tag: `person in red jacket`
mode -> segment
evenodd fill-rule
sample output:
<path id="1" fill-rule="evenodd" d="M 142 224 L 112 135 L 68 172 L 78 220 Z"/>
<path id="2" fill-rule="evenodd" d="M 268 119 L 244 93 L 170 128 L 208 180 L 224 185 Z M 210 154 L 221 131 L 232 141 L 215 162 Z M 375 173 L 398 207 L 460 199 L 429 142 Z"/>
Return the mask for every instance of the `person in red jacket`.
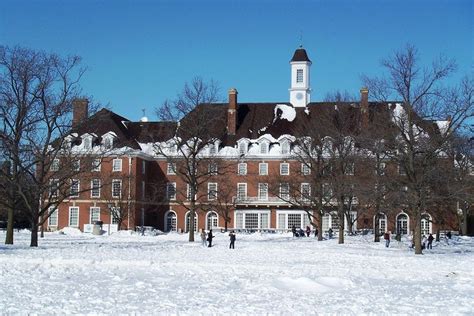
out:
<path id="1" fill-rule="evenodd" d="M 384 234 L 385 245 L 388 249 L 390 242 L 390 232 L 388 231 Z"/>

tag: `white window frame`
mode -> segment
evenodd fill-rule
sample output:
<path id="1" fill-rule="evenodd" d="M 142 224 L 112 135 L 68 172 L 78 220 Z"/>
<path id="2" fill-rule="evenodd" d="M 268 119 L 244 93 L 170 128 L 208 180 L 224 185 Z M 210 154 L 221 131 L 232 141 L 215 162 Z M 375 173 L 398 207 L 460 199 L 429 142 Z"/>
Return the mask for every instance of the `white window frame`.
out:
<path id="1" fill-rule="evenodd" d="M 243 155 L 247 154 L 248 150 L 248 143 L 246 142 L 239 142 L 238 146 L 239 154 L 242 155 Z"/>
<path id="2" fill-rule="evenodd" d="M 79 159 L 77 160 L 72 161 L 72 170 L 75 171 L 80 171 L 80 161 Z"/>
<path id="3" fill-rule="evenodd" d="M 92 166 L 91 171 L 96 172 L 100 172 L 101 170 L 101 158 L 96 158 L 92 160 Z"/>
<path id="4" fill-rule="evenodd" d="M 175 211 L 171 210 L 170 210 L 166 212 L 165 217 L 165 229 L 167 232 L 172 231 L 177 231 L 177 215 Z M 171 221 L 171 228 L 168 222 L 168 220 L 169 214 L 173 214 L 174 216 L 172 220 Z"/>
<path id="5" fill-rule="evenodd" d="M 83 148 L 86 150 L 91 150 L 92 148 L 92 137 L 90 136 L 85 136 L 85 138 L 84 136 L 82 140 L 83 142 Z"/>
<path id="6" fill-rule="evenodd" d="M 287 140 L 283 140 L 280 145 L 281 153 L 282 155 L 286 155 L 290 154 L 291 150 L 290 142 Z"/>
<path id="7" fill-rule="evenodd" d="M 246 200 L 247 198 L 247 183 L 237 183 L 237 195 L 236 195 L 238 200 Z M 238 189 L 242 187 L 243 189 L 244 187 L 244 194 L 242 195 L 239 193 L 242 192 Z"/>
<path id="8" fill-rule="evenodd" d="M 304 81 L 304 70 L 300 68 L 298 69 L 296 69 L 296 83 L 303 83 Z"/>
<path id="9" fill-rule="evenodd" d="M 80 193 L 80 180 L 78 179 L 71 179 L 70 190 L 70 197 L 77 198 L 75 197 L 79 197 Z M 76 183 L 77 188 L 74 189 L 75 185 Z"/>
<path id="10" fill-rule="evenodd" d="M 258 183 L 258 200 L 264 201 L 268 200 L 268 183 Z"/>
<path id="11" fill-rule="evenodd" d="M 237 174 L 240 175 L 247 175 L 247 163 L 239 163 L 238 166 Z"/>
<path id="12" fill-rule="evenodd" d="M 291 230 L 292 228 L 289 224 L 288 216 L 291 214 L 292 215 L 300 215 L 300 225 L 294 228 L 300 229 L 301 227 L 304 231 L 306 227 L 307 226 L 311 226 L 311 224 L 308 218 L 307 212 L 303 210 L 291 210 L 285 211 L 281 210 L 277 210 L 276 213 L 276 225 L 277 229 L 282 230 Z M 280 220 L 283 215 L 284 217 L 284 223 L 280 223 L 282 222 Z M 312 211 L 311 214 L 313 213 Z"/>
<path id="13" fill-rule="evenodd" d="M 208 166 L 208 173 L 211 175 L 218 175 L 218 166 L 217 162 L 210 162 Z"/>
<path id="14" fill-rule="evenodd" d="M 212 183 L 208 183 L 208 191 L 207 198 L 209 201 L 213 201 L 217 199 L 218 195 L 218 183 L 214 182 L 210 182 Z M 212 189 L 212 187 L 213 186 L 216 188 Z"/>
<path id="15" fill-rule="evenodd" d="M 311 170 L 310 166 L 309 166 L 305 163 L 301 163 L 301 174 L 304 175 L 309 175 L 311 174 Z"/>
<path id="16" fill-rule="evenodd" d="M 58 197 L 60 191 L 59 182 L 61 180 L 57 179 L 50 179 L 50 196 L 53 197 Z"/>
<path id="17" fill-rule="evenodd" d="M 270 210 L 236 210 L 234 213 L 234 228 L 237 229 L 245 229 L 260 230 L 269 229 L 271 225 L 270 220 L 271 222 L 271 214 Z M 248 214 L 258 214 L 257 228 L 252 228 L 246 227 L 246 215 Z M 263 224 L 262 215 L 266 215 L 267 217 L 267 227 L 263 227 Z M 242 216 L 242 227 L 238 227 L 239 222 L 237 218 L 241 216 Z"/>
<path id="18" fill-rule="evenodd" d="M 259 145 L 259 153 L 262 154 L 268 154 L 269 152 L 269 143 L 266 141 L 262 141 Z"/>
<path id="19" fill-rule="evenodd" d="M 48 220 L 48 227 L 57 227 L 58 225 L 58 218 L 59 220 L 58 212 L 58 208 L 56 207 L 50 207 L 48 210 L 48 214 L 50 214 Z"/>
<path id="20" fill-rule="evenodd" d="M 375 170 L 375 174 L 377 175 L 384 176 L 386 172 L 386 163 L 384 162 L 380 162 L 379 165 L 379 170 L 377 170 L 377 165 L 374 167 L 376 167 Z M 378 171 L 380 171 L 380 174 L 378 174 Z"/>
<path id="21" fill-rule="evenodd" d="M 190 219 L 190 211 L 187 211 L 185 215 L 185 232 L 189 232 L 189 226 L 188 222 Z M 200 230 L 198 229 L 199 223 L 198 218 L 198 214 L 199 213 L 195 212 L 194 225 L 194 232 L 198 232 Z"/>
<path id="22" fill-rule="evenodd" d="M 114 158 L 112 161 L 112 171 L 115 172 L 121 172 L 122 170 L 122 158 Z"/>
<path id="23" fill-rule="evenodd" d="M 374 229 L 375 227 L 375 222 L 378 218 L 378 230 L 379 228 L 378 234 L 380 235 L 384 234 L 387 230 L 387 215 L 383 213 L 379 213 L 379 214 L 374 215 Z M 383 226 L 382 224 L 383 222 Z"/>
<path id="24" fill-rule="evenodd" d="M 91 206 L 89 212 L 89 222 L 90 224 L 94 224 L 95 221 L 100 221 L 101 216 L 100 211 L 100 207 L 95 206 Z M 95 211 L 97 211 L 97 219 L 93 220 L 93 213 Z"/>
<path id="25" fill-rule="evenodd" d="M 290 187 L 289 183 L 280 183 L 279 188 L 279 193 L 280 199 L 286 201 L 290 199 Z M 287 187 L 287 193 L 283 192 L 285 187 L 286 189 Z"/>
<path id="26" fill-rule="evenodd" d="M 101 192 L 101 180 L 99 179 L 92 179 L 91 182 L 91 198 L 100 198 Z M 94 186 L 94 181 L 98 181 L 98 185 L 96 189 Z M 94 190 L 97 190 L 98 193 L 96 194 L 94 194 Z"/>
<path id="27" fill-rule="evenodd" d="M 60 160 L 57 158 L 56 158 L 51 162 L 50 171 L 55 172 L 59 171 L 60 167 Z"/>
<path id="28" fill-rule="evenodd" d="M 301 190 L 300 188 L 301 196 L 301 201 L 305 201 L 306 202 L 310 201 L 311 193 L 311 184 L 309 183 L 301 183 Z M 305 188 L 306 186 L 306 190 Z"/>
<path id="29" fill-rule="evenodd" d="M 167 175 L 176 175 L 176 163 L 167 163 Z"/>
<path id="30" fill-rule="evenodd" d="M 113 179 L 112 182 L 112 189 L 111 187 L 112 194 L 112 198 L 120 198 L 122 194 L 122 180 L 120 179 Z M 119 193 L 118 195 L 114 194 L 115 192 L 114 193 L 115 186 L 118 182 L 119 186 Z"/>
<path id="31" fill-rule="evenodd" d="M 268 163 L 262 162 L 263 163 L 259 163 L 259 175 L 268 175 Z"/>
<path id="32" fill-rule="evenodd" d="M 285 162 L 284 163 L 280 163 L 280 175 L 290 175 L 290 164 Z M 284 172 L 284 168 L 286 167 L 286 172 Z"/>
<path id="33" fill-rule="evenodd" d="M 421 216 L 421 223 L 422 236 L 423 234 L 427 235 L 432 233 L 432 218 L 430 214 L 426 212 L 424 212 Z M 424 226 L 428 225 L 427 230 L 427 232 L 423 232 L 426 230 Z M 427 217 L 428 219 L 425 218 Z"/>
<path id="34" fill-rule="evenodd" d="M 71 227 L 79 227 L 79 214 L 80 210 L 79 207 L 74 206 L 70 206 L 72 207 L 69 207 L 68 222 L 68 226 Z M 72 218 L 73 213 L 72 212 L 73 210 L 77 211 L 77 222 L 74 226 L 72 222 L 73 216 Z"/>
<path id="35" fill-rule="evenodd" d="M 398 219 L 400 215 L 404 215 L 406 216 L 407 228 L 407 234 L 411 233 L 410 232 L 410 218 L 408 214 L 404 212 L 401 212 L 397 214 L 395 218 L 396 229 L 396 233 L 400 232 L 401 235 L 401 229 L 399 227 L 399 221 Z"/>
<path id="36" fill-rule="evenodd" d="M 207 212 L 206 217 L 206 230 L 215 229 L 219 227 L 219 216 L 217 212 L 212 210 L 212 211 Z M 215 226 L 212 222 L 210 226 L 209 224 L 210 218 L 211 215 L 215 215 L 215 217 L 213 216 L 212 220 L 216 219 L 214 220 L 216 221 L 215 224 L 216 224 Z"/>
<path id="37" fill-rule="evenodd" d="M 176 186 L 176 182 L 168 182 L 166 186 L 166 195 L 167 199 L 171 201 L 176 200 L 177 191 Z M 173 187 L 174 192 L 171 192 L 171 187 Z"/>

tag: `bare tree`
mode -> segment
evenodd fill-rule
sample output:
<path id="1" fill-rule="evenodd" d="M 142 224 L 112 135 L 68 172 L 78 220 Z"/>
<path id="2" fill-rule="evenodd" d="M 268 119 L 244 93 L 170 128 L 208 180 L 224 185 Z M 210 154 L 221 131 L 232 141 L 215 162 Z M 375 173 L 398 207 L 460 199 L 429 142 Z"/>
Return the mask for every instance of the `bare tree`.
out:
<path id="1" fill-rule="evenodd" d="M 235 194 L 235 187 L 229 180 L 224 177 L 220 177 L 220 181 L 218 183 L 219 186 L 215 192 L 208 192 L 212 196 L 211 200 L 207 206 L 208 210 L 215 210 L 219 216 L 221 216 L 224 220 L 224 229 L 226 233 L 228 230 L 228 226 L 231 221 L 231 217 L 232 213 L 236 206 L 236 202 L 234 198 Z"/>
<path id="2" fill-rule="evenodd" d="M 177 176 L 188 187 L 185 192 L 171 188 L 168 183 L 168 197 L 174 197 L 178 203 L 190 211 L 189 229 L 189 242 L 194 241 L 194 219 L 199 203 L 206 200 L 207 190 L 204 186 L 211 178 L 221 173 L 224 166 L 218 156 L 219 142 L 227 131 L 221 127 L 225 125 L 225 117 L 221 107 L 211 104 L 219 100 L 219 86 L 213 81 L 206 83 L 201 77 L 195 77 L 191 83 L 186 83 L 183 89 L 174 100 L 166 100 L 162 106 L 156 110 L 161 120 L 178 122 L 178 126 L 174 137 L 168 141 L 156 145 L 155 149 L 158 155 L 165 157 L 166 161 L 174 168 Z"/>
<path id="3" fill-rule="evenodd" d="M 408 45 L 405 49 L 397 52 L 391 57 L 381 62 L 388 73 L 387 77 L 371 78 L 366 76 L 362 78 L 368 87 L 372 97 L 378 101 L 400 100 L 399 103 L 392 104 L 392 120 L 395 131 L 394 139 L 390 153 L 392 161 L 399 165 L 400 175 L 397 179 L 400 188 L 404 188 L 406 196 L 406 207 L 414 219 L 414 238 L 416 254 L 422 254 L 421 239 L 421 219 L 433 195 L 432 185 L 435 179 L 440 177 L 440 171 L 443 167 L 441 162 L 442 154 L 447 148 L 453 134 L 464 126 L 465 122 L 472 114 L 473 108 L 472 99 L 468 102 L 462 102 L 457 98 L 458 94 L 443 87 L 444 80 L 453 73 L 456 67 L 454 61 L 441 57 L 434 61 L 430 67 L 422 67 L 419 62 L 417 51 L 413 46 Z M 450 122 L 436 126 L 431 121 L 443 119 L 447 121 L 448 116 Z"/>
<path id="4" fill-rule="evenodd" d="M 0 47 L 0 109 L 1 145 L 7 159 L 11 164 L 11 173 L 7 178 L 11 191 L 10 198 L 13 199 L 8 210 L 12 220 L 16 205 L 23 204 L 28 212 L 31 226 L 31 246 L 38 246 L 38 227 L 44 223 L 55 207 L 64 200 L 77 193 L 77 183 L 72 180 L 85 168 L 77 167 L 79 158 L 74 152 L 71 145 L 76 139 L 66 137 L 70 128 L 70 117 L 72 101 L 80 92 L 78 82 L 85 70 L 80 67 L 80 58 L 76 56 L 62 58 L 56 55 L 18 47 L 14 48 Z M 10 220 L 5 243 L 13 243 L 13 226 Z M 55 168 L 60 160 L 61 168 Z"/>

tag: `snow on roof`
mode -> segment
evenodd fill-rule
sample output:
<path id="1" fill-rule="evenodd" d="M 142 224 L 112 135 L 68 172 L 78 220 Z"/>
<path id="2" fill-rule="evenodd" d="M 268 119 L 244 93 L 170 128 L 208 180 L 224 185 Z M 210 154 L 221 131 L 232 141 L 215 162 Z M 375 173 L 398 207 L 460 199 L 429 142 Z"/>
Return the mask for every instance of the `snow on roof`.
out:
<path id="1" fill-rule="evenodd" d="M 275 122 L 278 117 L 278 110 L 281 110 L 282 113 L 281 114 L 280 119 L 285 119 L 290 122 L 291 122 L 295 119 L 296 115 L 296 109 L 291 106 L 284 104 L 277 104 L 274 109 L 274 118 L 273 122 Z"/>

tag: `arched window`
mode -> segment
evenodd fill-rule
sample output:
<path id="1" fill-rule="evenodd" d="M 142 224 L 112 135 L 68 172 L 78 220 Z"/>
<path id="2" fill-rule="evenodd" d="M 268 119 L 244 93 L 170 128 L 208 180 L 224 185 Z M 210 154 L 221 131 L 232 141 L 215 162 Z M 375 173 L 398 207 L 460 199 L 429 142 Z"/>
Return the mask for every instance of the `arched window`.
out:
<path id="1" fill-rule="evenodd" d="M 168 231 L 177 231 L 177 217 L 175 212 L 173 211 L 168 211 L 166 215 L 165 216 L 165 224 L 166 222 L 165 230 Z"/>
<path id="2" fill-rule="evenodd" d="M 207 213 L 206 228 L 207 230 L 212 229 L 214 229 L 218 227 L 218 216 L 216 212 L 212 211 L 211 211 Z"/>
<path id="3" fill-rule="evenodd" d="M 427 235 L 431 233 L 432 233 L 432 222 L 431 217 L 428 213 L 424 213 L 421 217 L 421 231 L 422 235 Z"/>
<path id="4" fill-rule="evenodd" d="M 188 212 L 186 213 L 185 222 L 186 232 L 189 232 L 190 228 L 189 229 L 190 223 L 190 212 Z M 198 224 L 197 226 L 198 220 L 198 215 L 195 211 L 194 224 L 194 231 L 197 232 L 198 232 Z"/>
<path id="5" fill-rule="evenodd" d="M 397 226 L 397 233 L 400 234 L 408 234 L 409 229 L 408 222 L 408 215 L 405 213 L 401 213 L 397 216 L 396 220 Z"/>
<path id="6" fill-rule="evenodd" d="M 375 227 L 375 223 L 377 223 L 378 229 L 377 233 L 379 234 L 377 235 L 383 235 L 387 230 L 387 217 L 385 214 L 381 213 L 380 213 L 374 216 L 374 229 Z"/>

